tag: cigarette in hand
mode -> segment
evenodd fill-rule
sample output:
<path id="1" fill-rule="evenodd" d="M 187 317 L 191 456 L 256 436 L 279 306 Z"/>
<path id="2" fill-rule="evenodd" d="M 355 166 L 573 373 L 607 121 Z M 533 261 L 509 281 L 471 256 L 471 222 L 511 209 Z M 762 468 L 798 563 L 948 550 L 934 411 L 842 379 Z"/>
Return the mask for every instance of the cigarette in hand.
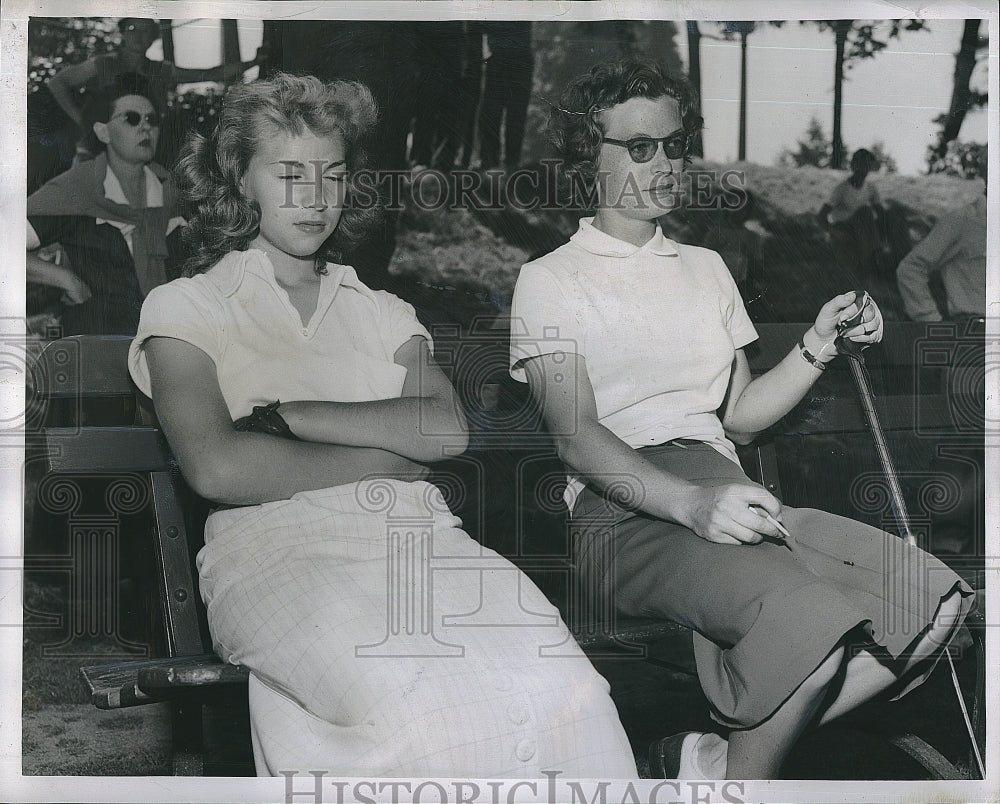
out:
<path id="1" fill-rule="evenodd" d="M 760 506 L 756 505 L 749 506 L 754 509 L 779 531 L 784 538 L 790 538 L 790 534 L 784 526 L 764 509 Z"/>

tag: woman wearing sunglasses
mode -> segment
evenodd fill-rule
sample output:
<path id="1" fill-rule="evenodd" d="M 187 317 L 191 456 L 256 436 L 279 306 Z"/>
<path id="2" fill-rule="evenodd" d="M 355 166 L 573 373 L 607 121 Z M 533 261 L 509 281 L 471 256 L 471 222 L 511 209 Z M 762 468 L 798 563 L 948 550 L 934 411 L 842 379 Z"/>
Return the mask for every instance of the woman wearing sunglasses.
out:
<path id="1" fill-rule="evenodd" d="M 901 695 L 924 679 L 971 605 L 971 590 L 938 560 L 877 529 L 829 513 L 786 507 L 742 472 L 733 443 L 746 443 L 791 410 L 834 358 L 837 324 L 860 313 L 860 322 L 845 334 L 857 343 L 877 342 L 882 336 L 882 319 L 873 302 L 858 311 L 853 291 L 831 299 L 777 367 L 752 380 L 743 348 L 757 337 L 730 273 L 716 252 L 670 241 L 656 223 L 677 205 L 691 138 L 702 124 L 691 93 L 652 62 L 624 61 L 597 66 L 571 84 L 552 113 L 551 129 L 565 169 L 583 189 L 596 192 L 596 213 L 582 221 L 568 244 L 522 267 L 512 308 L 511 374 L 530 385 L 570 476 L 565 496 L 572 513 L 576 570 L 585 590 L 625 615 L 666 617 L 694 628 L 698 675 L 721 733 L 685 733 L 659 741 L 650 750 L 651 770 L 668 778 L 773 778 L 780 774 L 783 760 L 801 733 L 881 694 Z"/>
<path id="2" fill-rule="evenodd" d="M 135 334 L 143 298 L 152 288 L 176 277 L 167 237 L 183 220 L 177 216 L 174 187 L 167 171 L 153 161 L 160 131 L 160 112 L 155 107 L 145 79 L 135 74 L 120 76 L 109 89 L 90 95 L 85 113 L 97 159 L 78 164 L 41 187 L 27 200 L 27 281 L 61 289 L 63 334 Z M 70 265 L 50 263 L 35 253 L 40 247 L 58 242 Z"/>

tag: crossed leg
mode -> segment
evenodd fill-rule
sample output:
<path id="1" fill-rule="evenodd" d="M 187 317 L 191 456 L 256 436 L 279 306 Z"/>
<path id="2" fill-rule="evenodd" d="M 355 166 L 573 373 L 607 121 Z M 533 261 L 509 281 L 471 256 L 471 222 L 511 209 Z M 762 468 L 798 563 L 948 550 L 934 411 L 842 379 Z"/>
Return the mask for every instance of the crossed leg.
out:
<path id="1" fill-rule="evenodd" d="M 717 742 L 709 740 L 702 749 L 704 755 L 696 760 L 700 766 L 719 778 L 748 779 L 775 778 L 793 744 L 811 726 L 825 724 L 895 686 L 902 686 L 922 664 L 948 643 L 959 621 L 961 606 L 960 594 L 956 589 L 941 602 L 933 623 L 907 654 L 906 663 L 901 672 L 882 663 L 870 651 L 862 651 L 848 661 L 840 673 L 846 651 L 843 646 L 836 648 L 769 718 L 753 728 L 731 731 L 724 759 Z M 838 676 L 843 678 L 835 690 Z"/>

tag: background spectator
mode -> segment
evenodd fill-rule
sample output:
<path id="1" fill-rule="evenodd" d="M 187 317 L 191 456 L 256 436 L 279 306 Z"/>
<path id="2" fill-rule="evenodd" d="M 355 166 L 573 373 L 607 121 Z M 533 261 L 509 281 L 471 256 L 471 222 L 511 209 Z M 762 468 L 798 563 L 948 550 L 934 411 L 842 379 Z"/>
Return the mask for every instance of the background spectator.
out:
<path id="1" fill-rule="evenodd" d="M 878 167 L 874 154 L 865 149 L 858 149 L 853 155 L 851 161 L 851 176 L 836 186 L 828 202 L 824 204 L 819 213 L 821 223 L 829 225 L 830 244 L 846 269 L 864 275 L 870 272 L 874 266 L 873 257 L 880 247 L 879 226 L 884 214 L 878 190 L 873 184 L 865 182 L 869 172 Z"/>
<path id="2" fill-rule="evenodd" d="M 984 181 L 984 193 L 970 204 L 941 218 L 927 235 L 900 263 L 897 269 L 897 281 L 907 316 L 916 321 L 942 321 L 942 312 L 931 291 L 930 280 L 932 274 L 939 273 L 944 287 L 946 313 L 949 318 L 984 316 L 986 307 L 986 148 L 980 152 L 981 171 Z"/>
<path id="3" fill-rule="evenodd" d="M 487 22 L 483 24 L 489 54 L 486 60 L 486 75 L 479 120 L 480 159 L 483 168 L 488 169 L 503 165 L 508 168 L 516 168 L 519 164 L 532 85 L 533 57 L 530 22 Z M 501 127 L 503 131 L 503 153 L 501 161 Z"/>
<path id="4" fill-rule="evenodd" d="M 84 127 L 82 90 L 107 89 L 121 74 L 138 74 L 148 79 L 151 98 L 163 114 L 167 108 L 167 93 L 181 83 L 191 83 L 207 81 L 230 82 L 258 63 L 258 59 L 236 64 L 222 65 L 206 69 L 189 69 L 177 67 L 170 61 L 152 61 L 145 53 L 160 36 L 160 28 L 157 20 L 146 18 L 122 18 L 118 24 L 121 37 L 121 47 L 117 52 L 102 54 L 63 69 L 49 80 L 48 85 L 51 94 L 65 113 L 83 132 L 83 139 L 78 143 L 77 158 L 85 159 L 94 157 L 85 144 L 88 134 Z"/>
<path id="5" fill-rule="evenodd" d="M 177 216 L 173 184 L 167 171 L 153 161 L 159 135 L 160 112 L 145 77 L 133 74 L 118 75 L 110 87 L 89 93 L 82 119 L 90 123 L 90 148 L 98 153 L 97 158 L 83 162 L 54 178 L 27 199 L 27 281 L 62 289 L 64 334 L 134 334 L 142 301 L 149 290 L 175 276 L 166 237 L 183 221 Z M 61 244 L 70 264 L 55 265 L 44 260 L 34 251 L 55 241 Z"/>
<path id="6" fill-rule="evenodd" d="M 428 22 L 416 29 L 421 45 L 421 61 L 419 68 L 423 74 L 421 100 L 414 122 L 410 161 L 415 164 L 447 170 L 452 169 L 461 139 L 460 134 L 461 116 L 467 102 L 475 104 L 476 95 L 467 98 L 463 91 L 463 46 L 466 33 L 462 22 Z"/>

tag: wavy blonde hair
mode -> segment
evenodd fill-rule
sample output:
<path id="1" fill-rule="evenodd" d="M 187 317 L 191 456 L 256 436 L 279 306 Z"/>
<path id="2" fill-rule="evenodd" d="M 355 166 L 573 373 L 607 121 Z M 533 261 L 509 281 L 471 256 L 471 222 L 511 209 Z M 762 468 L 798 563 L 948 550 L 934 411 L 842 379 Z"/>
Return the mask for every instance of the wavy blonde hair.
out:
<path id="1" fill-rule="evenodd" d="M 356 184 L 358 174 L 368 163 L 362 144 L 377 124 L 377 106 L 368 88 L 356 81 L 323 82 L 315 77 L 278 73 L 267 79 L 234 86 L 227 91 L 216 129 L 209 138 L 196 134 L 190 135 L 174 171 L 188 223 L 183 237 L 193 252 L 184 265 L 185 277 L 205 271 L 232 250 L 245 251 L 259 232 L 261 212 L 258 204 L 241 193 L 240 184 L 263 141 L 278 132 L 299 136 L 307 130 L 319 137 L 339 133 L 345 143 L 349 193 L 338 226 L 317 255 L 317 273 L 323 273 L 326 260 L 337 262 L 368 237 L 382 219 L 383 208 L 369 186 L 363 188 Z M 373 203 L 351 203 L 351 198 L 370 198 Z"/>

